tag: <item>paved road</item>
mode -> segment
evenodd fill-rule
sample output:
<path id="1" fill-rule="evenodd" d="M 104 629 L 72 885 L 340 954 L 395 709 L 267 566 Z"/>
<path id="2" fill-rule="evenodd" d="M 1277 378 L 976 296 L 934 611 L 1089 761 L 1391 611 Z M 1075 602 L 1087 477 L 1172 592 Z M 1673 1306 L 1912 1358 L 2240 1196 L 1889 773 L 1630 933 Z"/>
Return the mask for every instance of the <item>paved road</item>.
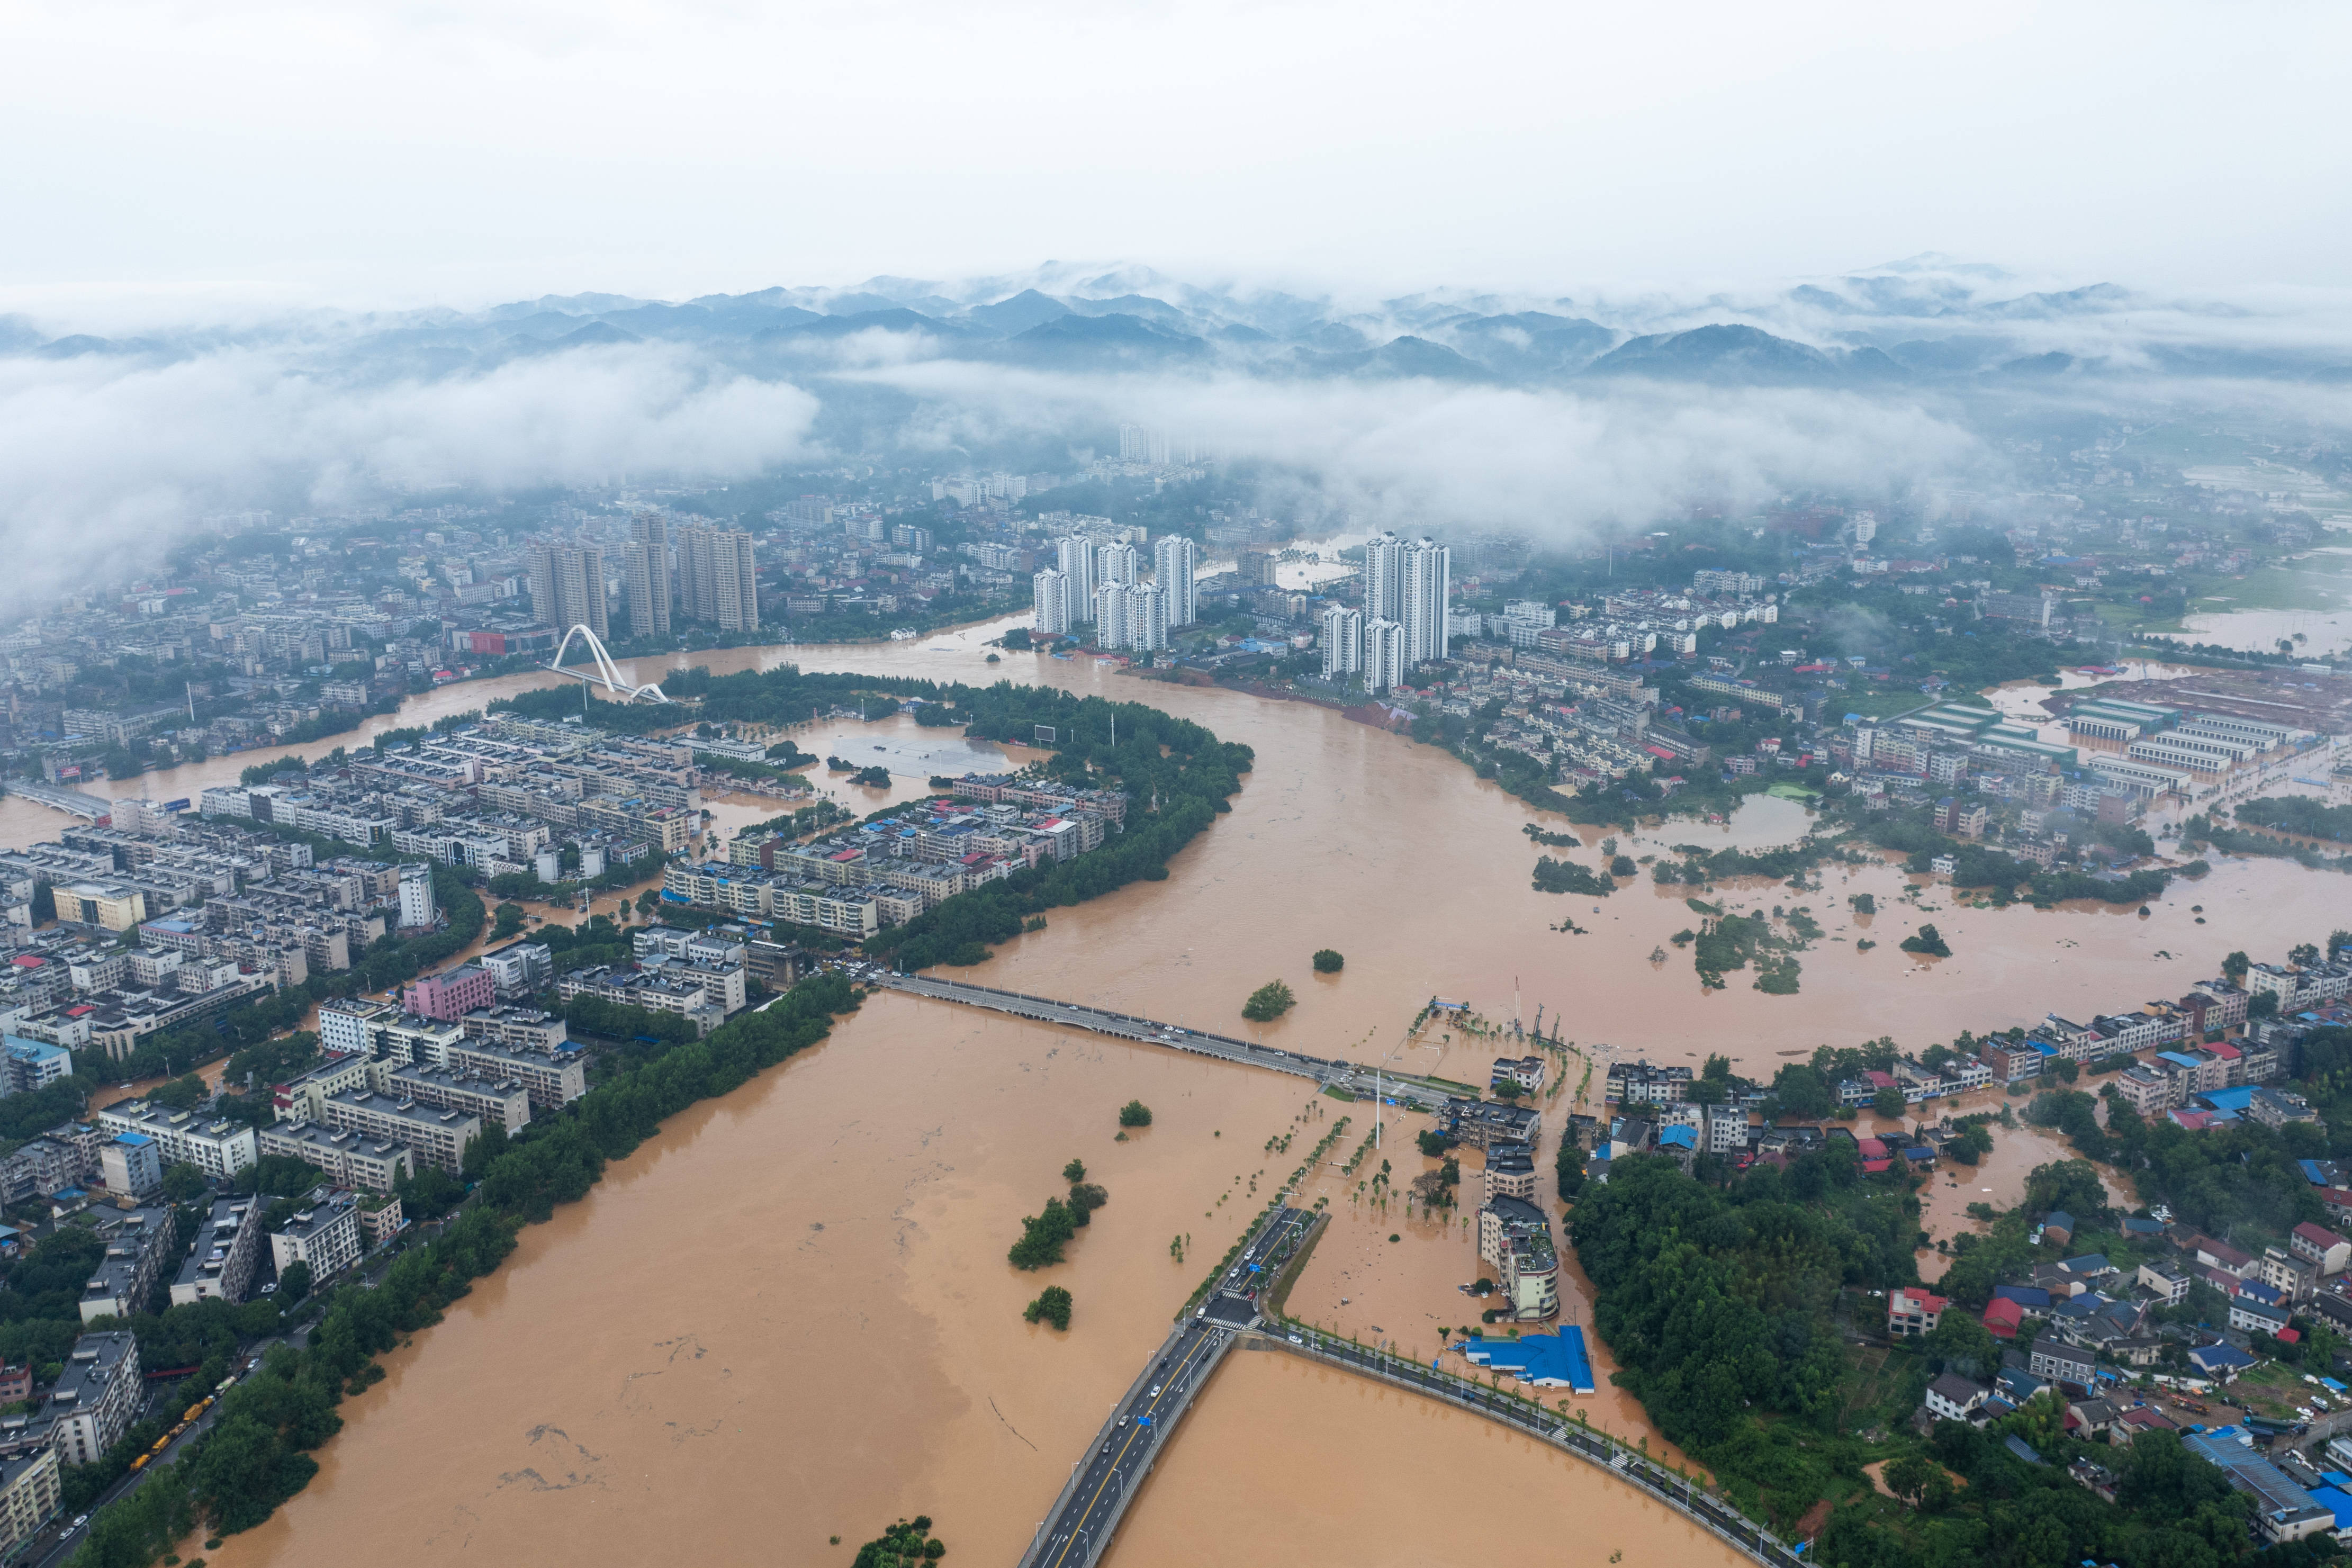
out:
<path id="1" fill-rule="evenodd" d="M 1173 1426 L 1234 1341 L 1235 1331 L 1257 1321 L 1257 1289 L 1271 1279 L 1306 1236 L 1314 1216 L 1307 1211 L 1285 1207 L 1271 1212 L 1200 1308 L 1185 1315 L 1108 1416 L 1022 1559 L 1024 1568 L 1090 1568 L 1107 1547 L 1127 1506 Z"/>
<path id="2" fill-rule="evenodd" d="M 10 792 L 47 805 L 93 820 L 110 814 L 112 802 L 103 797 L 96 796 L 70 787 L 19 779 L 9 781 L 7 787 Z"/>
<path id="3" fill-rule="evenodd" d="M 1364 1098 L 1372 1095 L 1376 1078 L 1372 1070 L 1349 1060 L 1316 1057 L 1087 1005 L 919 975 L 899 973 L 875 966 L 864 966 L 854 972 L 868 984 L 940 1000 L 951 1001 L 1046 1023 L 1056 1024 L 1297 1076 L 1324 1087 L 1339 1087 Z M 1378 1076 L 1381 1094 L 1390 1098 L 1408 1090 L 1440 1099 L 1455 1090 L 1385 1071 Z"/>

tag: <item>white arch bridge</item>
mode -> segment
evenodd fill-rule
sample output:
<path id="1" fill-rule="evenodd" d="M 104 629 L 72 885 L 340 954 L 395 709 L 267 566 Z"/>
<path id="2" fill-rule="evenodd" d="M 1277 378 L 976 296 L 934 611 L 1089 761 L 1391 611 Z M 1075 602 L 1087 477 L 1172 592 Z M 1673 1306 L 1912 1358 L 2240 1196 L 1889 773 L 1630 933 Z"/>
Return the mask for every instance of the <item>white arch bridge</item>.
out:
<path id="1" fill-rule="evenodd" d="M 596 635 L 584 624 L 575 624 L 567 632 L 551 659 L 544 668 L 583 680 L 585 684 L 597 686 L 627 700 L 646 700 L 666 703 L 670 700 L 656 683 L 634 686 L 620 670 Z M 565 668 L 562 665 L 575 637 L 583 639 L 593 662 L 593 671 Z"/>

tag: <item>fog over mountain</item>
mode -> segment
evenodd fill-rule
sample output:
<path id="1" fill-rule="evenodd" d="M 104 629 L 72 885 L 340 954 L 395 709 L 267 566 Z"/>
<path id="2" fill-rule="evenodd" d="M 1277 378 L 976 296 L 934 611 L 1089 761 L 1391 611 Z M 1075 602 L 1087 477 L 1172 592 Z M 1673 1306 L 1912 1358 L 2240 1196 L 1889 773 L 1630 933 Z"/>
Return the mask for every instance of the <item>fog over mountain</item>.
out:
<path id="1" fill-rule="evenodd" d="M 2113 282 L 2024 279 L 1995 267 L 1925 255 L 1840 276 L 1691 298 L 1601 289 L 1540 297 L 1445 288 L 1379 300 L 1174 279 L 1143 267 L 1047 264 L 1019 275 L 944 280 L 890 277 L 667 300 L 600 293 L 538 296 L 473 310 L 294 311 L 100 330 L 68 314 L 0 318 L 0 513 L 59 581 L 112 552 L 135 560 L 177 527 L 222 509 L 336 509 L 436 486 L 514 488 L 661 472 L 723 479 L 851 455 L 938 469 L 1078 461 L 1130 420 L 1183 432 L 1219 458 L 1276 464 L 1337 510 L 1421 522 L 1472 521 L 1559 531 L 1702 502 L 1741 504 L 1794 489 L 2000 484 L 2002 466 L 1985 432 L 2078 409 L 2246 410 L 2321 436 L 2344 429 L 2352 403 L 2352 300 L 2315 292 L 2182 299 Z"/>

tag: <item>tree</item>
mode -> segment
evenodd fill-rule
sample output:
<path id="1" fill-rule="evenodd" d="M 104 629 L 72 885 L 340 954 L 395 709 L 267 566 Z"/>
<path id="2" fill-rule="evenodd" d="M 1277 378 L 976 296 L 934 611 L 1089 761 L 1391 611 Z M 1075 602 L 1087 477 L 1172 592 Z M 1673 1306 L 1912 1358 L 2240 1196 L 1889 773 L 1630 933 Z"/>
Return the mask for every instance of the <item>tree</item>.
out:
<path id="1" fill-rule="evenodd" d="M 309 1292 L 312 1282 L 310 1267 L 307 1262 L 297 1261 L 279 1274 L 278 1296 L 281 1306 L 289 1306 L 303 1300 Z"/>
<path id="2" fill-rule="evenodd" d="M 2242 984 L 2244 977 L 2251 966 L 2249 957 L 2242 950 L 2230 952 L 2223 960 L 2221 966 L 2223 976 L 2233 984 Z"/>
<path id="3" fill-rule="evenodd" d="M 1917 1454 L 1906 1454 L 1885 1464 L 1882 1473 L 1888 1489 L 1903 1500 L 1916 1505 L 1926 1494 L 1931 1475 L 1938 1473 L 1937 1467 Z"/>
<path id="4" fill-rule="evenodd" d="M 1069 1327 L 1073 1300 L 1070 1291 L 1060 1286 L 1048 1286 L 1024 1308 L 1024 1316 L 1032 1324 L 1044 1321 L 1058 1331 L 1066 1331 Z"/>
<path id="5" fill-rule="evenodd" d="M 1074 1184 L 1083 1182 L 1087 1173 L 1087 1168 L 1082 1160 L 1075 1157 L 1064 1166 L 1062 1173 L 1065 1180 Z"/>
<path id="6" fill-rule="evenodd" d="M 1027 1271 L 1063 1262 L 1063 1247 L 1074 1234 L 1078 1217 L 1062 1199 L 1048 1197 L 1043 1215 L 1023 1217 L 1024 1236 L 1009 1249 L 1008 1259 L 1014 1267 Z"/>
<path id="7" fill-rule="evenodd" d="M 1828 1116 L 1837 1108 L 1832 1085 L 1823 1072 L 1811 1066 L 1792 1063 L 1778 1069 L 1772 1083 L 1772 1094 L 1787 1115 L 1813 1121 Z"/>
<path id="8" fill-rule="evenodd" d="M 2290 963 L 2300 969 L 2318 963 L 2320 954 L 2319 950 L 2315 944 L 2305 942 L 2289 949 L 2288 957 Z"/>
<path id="9" fill-rule="evenodd" d="M 2105 1215 L 2108 1202 L 2095 1169 L 2089 1161 L 2075 1159 L 2040 1165 L 2030 1172 L 2025 1194 L 2025 1206 L 2033 1213 L 2067 1212 L 2082 1223 Z"/>
<path id="10" fill-rule="evenodd" d="M 1250 994 L 1242 1010 L 1244 1017 L 1254 1022 L 1269 1022 L 1280 1016 L 1295 1005 L 1296 998 L 1290 988 L 1280 980 L 1267 983 Z"/>
<path id="11" fill-rule="evenodd" d="M 1878 1090 L 1872 1100 L 1872 1110 L 1880 1119 L 1899 1120 L 1903 1115 L 1906 1103 L 1900 1089 L 1891 1086 Z"/>
<path id="12" fill-rule="evenodd" d="M 2248 1005 L 2247 1012 L 2249 1019 L 2268 1019 L 2275 1016 L 2279 1005 L 2278 994 L 2274 991 L 2264 991 L 2252 996 Z"/>
<path id="13" fill-rule="evenodd" d="M 511 902 L 501 902 L 494 910 L 495 920 L 490 938 L 491 942 L 504 942 L 520 932 L 525 924 L 526 912 L 520 905 Z"/>
<path id="14" fill-rule="evenodd" d="M 1903 951 L 1918 954 L 1943 957 L 1950 956 L 1950 949 L 1933 924 L 1922 924 L 1915 935 L 1905 939 L 1899 945 Z"/>
<path id="15" fill-rule="evenodd" d="M 1432 1158 L 1439 1157 L 1457 1141 L 1452 1136 L 1437 1129 L 1432 1128 L 1423 1130 L 1417 1134 L 1416 1141 L 1422 1153 Z"/>
<path id="16" fill-rule="evenodd" d="M 1337 973 L 1344 968 L 1344 956 L 1335 950 L 1324 949 L 1315 952 L 1312 959 L 1313 969 L 1319 973 Z"/>
<path id="17" fill-rule="evenodd" d="M 1565 1201 L 1572 1201 L 1578 1196 L 1586 1182 L 1586 1152 L 1571 1139 L 1564 1139 L 1556 1159 L 1556 1175 L 1559 1196 Z"/>
<path id="18" fill-rule="evenodd" d="M 197 1073 L 191 1072 L 161 1086 L 146 1098 L 177 1110 L 190 1110 L 210 1095 L 211 1089 Z"/>
<path id="19" fill-rule="evenodd" d="M 1138 1099 L 1129 1101 L 1120 1109 L 1118 1118 L 1118 1125 L 1123 1128 L 1147 1127 L 1152 1124 L 1153 1117 L 1151 1110 Z"/>
<path id="20" fill-rule="evenodd" d="M 1069 1192 L 1068 1205 L 1076 1226 L 1083 1226 L 1090 1223 L 1091 1212 L 1108 1203 L 1108 1190 L 1097 1184 L 1080 1182 L 1072 1184 Z"/>
<path id="21" fill-rule="evenodd" d="M 209 1184 L 202 1172 L 191 1163 L 178 1163 L 167 1167 L 163 1173 L 163 1193 L 173 1203 L 185 1205 L 209 1190 Z"/>

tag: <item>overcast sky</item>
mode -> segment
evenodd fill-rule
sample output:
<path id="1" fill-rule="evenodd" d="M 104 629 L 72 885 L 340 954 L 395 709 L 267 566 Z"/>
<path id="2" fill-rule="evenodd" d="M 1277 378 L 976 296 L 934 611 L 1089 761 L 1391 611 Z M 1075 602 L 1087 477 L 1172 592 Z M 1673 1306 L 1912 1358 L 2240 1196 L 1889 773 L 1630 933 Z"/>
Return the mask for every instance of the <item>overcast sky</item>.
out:
<path id="1" fill-rule="evenodd" d="M 1557 289 L 1599 280 L 1676 286 L 1830 272 L 1931 249 L 2063 277 L 2221 289 L 2265 282 L 2352 285 L 2352 145 L 2340 89 L 2352 16 L 2343 5 L 1852 4 L 1397 5 L 1373 1 L 1038 4 L 856 0 L 772 6 L 709 0 L 344 0 L 332 5 L 1 0 L 0 308 L 155 291 L 395 306 L 599 289 L 656 296 L 1021 268 L 1050 258 L 1140 260 L 1176 272 L 1388 290 L 1444 283 Z"/>

